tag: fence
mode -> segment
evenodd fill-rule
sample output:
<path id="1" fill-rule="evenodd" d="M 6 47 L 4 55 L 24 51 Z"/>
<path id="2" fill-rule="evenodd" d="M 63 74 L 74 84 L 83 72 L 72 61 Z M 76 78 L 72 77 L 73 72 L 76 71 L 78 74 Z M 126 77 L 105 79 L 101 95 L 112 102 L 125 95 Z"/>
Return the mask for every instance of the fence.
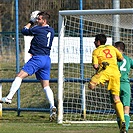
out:
<path id="1" fill-rule="evenodd" d="M 3 111 L 7 111 L 5 110 L 12 111 L 16 111 L 18 115 L 19 116 L 22 111 L 30 111 L 45 112 L 49 112 L 49 105 L 43 94 L 40 90 L 41 87 L 38 80 L 37 81 L 33 75 L 31 78 L 22 80 L 24 81 L 20 89 L 15 96 L 12 104 L 11 105 L 7 105 L 3 104 Z M 14 78 L 16 74 L 16 56 L 15 58 L 16 49 L 15 44 L 16 46 L 15 37 L 15 33 L 11 32 L 2 32 L 4 33 L 0 33 L 0 63 L 1 61 L 0 70 L 0 85 L 2 88 L 2 95 L 5 96 L 9 90 L 11 84 L 13 80 L 13 76 Z M 52 90 L 53 88 L 56 105 L 57 107 L 57 78 L 58 66 L 57 62 L 55 65 L 53 62 L 51 72 L 51 79 L 50 81 L 51 85 Z M 20 55 L 20 69 L 24 62 L 24 40 L 22 35 L 20 33 L 19 37 L 19 41 L 20 51 L 19 49 Z M 131 108 L 131 114 L 133 114 L 133 85 L 131 91 L 132 91 Z M 131 79 L 131 84 L 133 83 L 133 79 Z M 87 82 L 89 79 L 85 81 Z"/>

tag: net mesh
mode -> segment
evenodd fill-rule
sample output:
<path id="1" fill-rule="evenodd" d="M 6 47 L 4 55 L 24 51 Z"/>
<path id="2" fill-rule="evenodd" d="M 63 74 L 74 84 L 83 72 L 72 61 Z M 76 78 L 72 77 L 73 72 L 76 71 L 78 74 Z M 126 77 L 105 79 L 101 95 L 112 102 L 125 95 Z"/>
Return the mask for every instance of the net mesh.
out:
<path id="1" fill-rule="evenodd" d="M 114 39 L 120 39 L 114 41 L 123 41 L 126 45 L 125 54 L 132 58 L 133 54 L 132 55 L 133 48 L 132 50 L 133 42 L 133 28 L 132 30 L 133 22 L 133 15 L 129 14 L 124 14 L 120 15 L 117 15 L 117 22 L 119 19 L 119 24 L 117 28 L 116 23 L 113 15 L 91 15 L 77 16 L 79 15 L 73 16 L 64 16 L 65 20 L 64 43 L 64 58 L 63 75 L 67 82 L 64 82 L 63 87 L 64 87 L 63 98 L 63 108 L 64 112 L 63 117 L 64 121 L 82 121 L 86 120 L 91 121 L 112 121 L 116 120 L 115 111 L 112 106 L 110 98 L 110 94 L 107 90 L 107 84 L 104 86 L 99 86 L 94 90 L 92 91 L 88 89 L 88 80 L 95 72 L 91 65 L 92 51 L 95 49 L 94 44 L 94 36 L 97 34 L 102 33 L 106 34 L 107 38 L 107 44 L 112 44 Z M 82 110 L 83 105 L 82 100 L 83 94 L 81 89 L 83 84 L 85 85 L 85 98 L 86 114 L 86 118 L 83 117 L 83 108 Z M 81 31 L 83 34 L 83 47 L 80 46 L 80 41 Z M 119 30 L 119 34 L 115 33 L 114 27 Z M 83 83 L 79 79 L 83 79 L 82 78 L 86 81 Z M 131 70 L 130 77 L 131 79 L 132 72 Z M 83 53 L 83 57 L 79 56 Z M 133 111 L 131 105 L 131 112 Z M 80 27 L 80 26 L 82 26 L 82 31 Z M 80 62 L 83 60 L 83 63 Z M 82 17 L 82 24 L 81 22 Z"/>

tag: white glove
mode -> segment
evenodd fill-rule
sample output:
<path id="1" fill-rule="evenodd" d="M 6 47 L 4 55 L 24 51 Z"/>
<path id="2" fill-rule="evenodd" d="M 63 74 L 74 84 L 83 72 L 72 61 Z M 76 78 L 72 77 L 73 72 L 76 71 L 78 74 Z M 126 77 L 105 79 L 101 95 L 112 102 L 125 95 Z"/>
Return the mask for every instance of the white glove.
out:
<path id="1" fill-rule="evenodd" d="M 37 14 L 41 12 L 37 10 L 35 11 L 33 11 L 30 15 L 30 21 L 34 23 L 35 21 L 36 23 L 37 18 Z"/>

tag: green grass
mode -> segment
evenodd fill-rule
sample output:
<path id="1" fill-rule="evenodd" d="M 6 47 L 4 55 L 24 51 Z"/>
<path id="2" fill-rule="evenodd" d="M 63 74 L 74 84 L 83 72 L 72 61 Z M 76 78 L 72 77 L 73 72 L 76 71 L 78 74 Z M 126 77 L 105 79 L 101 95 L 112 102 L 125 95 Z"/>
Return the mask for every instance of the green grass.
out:
<path id="1" fill-rule="evenodd" d="M 69 124 L 71 123 L 63 124 L 57 124 L 57 122 L 56 121 L 52 122 L 49 122 L 49 115 L 48 113 L 38 112 L 21 112 L 21 116 L 17 116 L 17 113 L 13 111 L 3 111 L 3 115 L 1 119 L 0 120 L 0 133 L 119 133 L 119 131 L 117 125 L 118 124 Z M 128 133 L 132 133 L 133 131 L 133 125 L 129 125 L 132 127 L 130 128 Z"/>
<path id="2" fill-rule="evenodd" d="M 1 119 L 0 120 L 0 133 L 119 133 L 118 129 L 117 124 L 69 124 L 71 123 L 63 124 L 57 124 L 57 122 L 49 122 L 49 113 L 43 112 L 28 112 L 22 111 L 19 116 L 17 116 L 17 112 L 11 111 L 3 111 L 3 115 Z M 41 88 L 40 90 L 41 86 L 39 83 L 25 83 L 21 85 L 21 107 L 23 108 L 34 107 L 41 108 L 39 107 L 49 108 L 49 104 L 48 104 L 42 89 Z M 15 68 L 15 62 L 8 60 L 7 62 L 1 61 L 2 62 L 0 66 L 0 72 L 1 78 L 4 78 L 9 79 L 15 77 L 16 73 Z M 11 85 L 11 83 L 2 83 L 3 92 L 3 96 L 5 96 L 8 92 Z M 16 108 L 17 103 L 16 102 L 16 94 L 13 99 L 13 103 L 10 105 L 3 104 L 3 108 L 9 107 L 10 108 Z M 51 78 L 53 78 L 57 77 L 57 66 L 53 65 L 52 68 L 51 74 Z M 53 89 L 56 100 L 57 102 L 57 83 L 51 83 L 52 89 Z M 133 133 L 133 123 L 132 125 L 131 123 L 130 128 L 128 133 Z M 29 78 L 35 78 L 34 74 L 33 76 Z M 6 64 L 10 64 L 10 68 L 8 65 Z M 68 82 L 69 86 L 71 85 Z"/>

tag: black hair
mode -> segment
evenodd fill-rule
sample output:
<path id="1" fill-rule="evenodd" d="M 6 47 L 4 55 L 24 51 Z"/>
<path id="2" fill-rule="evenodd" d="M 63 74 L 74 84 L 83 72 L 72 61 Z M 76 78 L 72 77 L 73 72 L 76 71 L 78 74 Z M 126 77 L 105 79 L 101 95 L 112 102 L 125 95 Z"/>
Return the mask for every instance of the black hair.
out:
<path id="1" fill-rule="evenodd" d="M 116 48 L 119 47 L 121 51 L 122 50 L 124 53 L 125 49 L 125 44 L 121 41 L 117 41 L 119 42 L 115 42 L 115 46 Z"/>
<path id="2" fill-rule="evenodd" d="M 44 11 L 40 12 L 39 11 L 38 15 L 43 17 L 42 18 L 42 19 L 46 19 L 47 23 L 49 23 L 50 18 L 50 14 L 48 12 Z"/>
<path id="3" fill-rule="evenodd" d="M 107 40 L 107 38 L 105 34 L 97 34 L 95 37 L 95 41 L 98 41 L 99 40 L 101 45 L 105 45 L 105 44 Z"/>

